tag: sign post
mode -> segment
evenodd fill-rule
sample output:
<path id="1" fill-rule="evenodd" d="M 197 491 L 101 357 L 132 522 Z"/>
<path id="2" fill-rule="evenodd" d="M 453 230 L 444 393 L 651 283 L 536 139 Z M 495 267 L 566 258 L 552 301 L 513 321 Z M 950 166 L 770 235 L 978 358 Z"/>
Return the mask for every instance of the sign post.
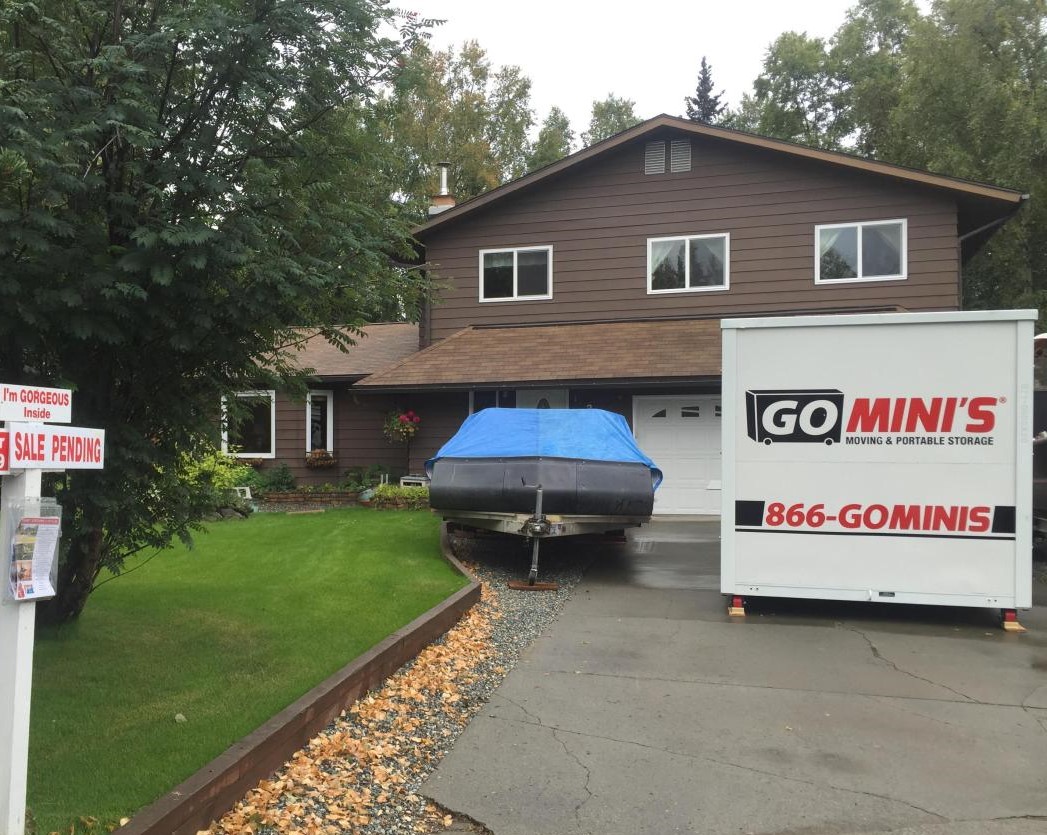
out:
<path id="1" fill-rule="evenodd" d="M 35 601 L 19 603 L 6 600 L 0 606 L 0 835 L 20 835 L 24 832 L 33 652 L 35 629 Z M 12 505 L 21 505 L 27 498 L 40 496 L 41 470 L 34 469 L 3 476 L 0 492 L 0 507 L 4 516 Z M 0 528 L 0 552 L 5 557 L 0 562 L 6 570 L 12 545 L 9 525 L 3 524 Z M 9 579 L 4 575 L 0 580 L 6 585 Z"/>
<path id="2" fill-rule="evenodd" d="M 72 392 L 68 390 L 0 384 L 0 420 L 6 421 L 6 429 L 0 429 L 0 597 L 0 835 L 21 835 L 24 831 L 35 618 L 35 604 L 43 587 L 50 593 L 44 574 L 37 575 L 40 562 L 55 561 L 57 517 L 41 518 L 45 504 L 41 497 L 42 470 L 101 469 L 104 463 L 104 430 L 22 422 L 27 421 L 68 422 L 71 418 Z"/>

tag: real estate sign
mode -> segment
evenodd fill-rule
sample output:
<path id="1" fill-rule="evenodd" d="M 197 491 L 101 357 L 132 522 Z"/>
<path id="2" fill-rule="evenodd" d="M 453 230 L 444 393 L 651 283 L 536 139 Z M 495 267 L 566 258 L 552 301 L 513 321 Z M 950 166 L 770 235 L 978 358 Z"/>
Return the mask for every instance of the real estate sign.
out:
<path id="1" fill-rule="evenodd" d="M 1031 526 L 1032 358 L 1035 311 L 984 312 L 801 317 L 723 320 L 723 436 L 722 591 L 733 594 L 1018 608 L 1031 606 Z"/>
<path id="2" fill-rule="evenodd" d="M 10 384 L 0 384 L 0 420 L 6 421 L 70 423 L 71 419 L 72 390 Z"/>

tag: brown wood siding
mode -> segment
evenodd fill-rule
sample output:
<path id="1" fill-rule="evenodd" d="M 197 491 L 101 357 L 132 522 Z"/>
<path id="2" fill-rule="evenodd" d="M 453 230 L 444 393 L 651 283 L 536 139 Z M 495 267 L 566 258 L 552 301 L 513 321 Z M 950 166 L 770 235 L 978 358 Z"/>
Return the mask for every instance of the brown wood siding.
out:
<path id="1" fill-rule="evenodd" d="M 386 415 L 393 407 L 393 401 L 388 396 L 372 394 L 359 396 L 344 384 L 329 387 L 334 390 L 334 454 L 338 461 L 337 466 L 319 469 L 309 468 L 305 466 L 305 401 L 294 399 L 282 392 L 277 393 L 277 429 L 276 460 L 263 462 L 263 467 L 267 468 L 286 463 L 300 485 L 339 483 L 349 467 L 381 464 L 395 471 L 404 469 L 404 450 L 388 443 L 382 434 L 382 424 Z"/>
<path id="2" fill-rule="evenodd" d="M 366 393 L 342 385 L 334 386 L 335 457 L 339 460 L 336 467 L 317 469 L 305 466 L 305 404 L 282 392 L 277 392 L 277 458 L 263 461 L 264 470 L 286 463 L 300 485 L 339 483 L 348 468 L 378 464 L 385 466 L 397 477 L 408 472 L 420 474 L 424 471 L 424 464 L 456 431 L 468 414 L 468 392 L 391 395 Z M 382 433 L 383 422 L 392 409 L 414 410 L 422 419 L 410 449 L 410 467 L 407 460 L 408 451 L 404 444 L 390 444 Z"/>
<path id="3" fill-rule="evenodd" d="M 693 138 L 691 172 L 643 175 L 644 142 L 629 145 L 589 164 L 578 165 L 558 180 L 548 180 L 532 192 L 516 195 L 423 236 L 435 280 L 442 286 L 437 303 L 431 308 L 431 338 L 437 341 L 468 325 L 582 321 L 646 317 L 770 313 L 782 311 L 898 306 L 910 310 L 959 309 L 956 200 L 928 188 L 751 148 L 735 147 L 717 140 Z M 816 224 L 907 218 L 908 276 L 906 280 L 826 285 L 814 284 L 814 228 Z M 730 232 L 730 290 L 647 295 L 647 238 Z M 528 302 L 478 302 L 479 249 L 542 245 L 553 245 L 553 299 Z"/>
<path id="4" fill-rule="evenodd" d="M 419 431 L 412 442 L 410 453 L 412 474 L 423 474 L 425 461 L 433 456 L 443 444 L 455 434 L 468 415 L 469 392 L 450 392 L 446 393 L 414 394 L 408 396 L 405 401 L 421 418 Z"/>

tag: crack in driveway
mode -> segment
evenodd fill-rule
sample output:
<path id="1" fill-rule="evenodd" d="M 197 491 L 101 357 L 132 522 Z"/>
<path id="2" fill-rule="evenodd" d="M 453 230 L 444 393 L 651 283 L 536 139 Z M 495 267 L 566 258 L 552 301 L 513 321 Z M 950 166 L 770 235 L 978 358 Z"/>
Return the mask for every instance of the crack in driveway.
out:
<path id="1" fill-rule="evenodd" d="M 561 730 L 554 728 L 548 728 L 551 732 L 554 739 L 561 744 L 566 755 L 574 761 L 585 772 L 585 780 L 583 788 L 586 793 L 586 798 L 577 803 L 573 811 L 577 821 L 581 822 L 581 810 L 594 796 L 590 788 L 590 784 L 592 775 L 589 767 L 585 765 L 577 755 L 571 751 L 565 740 L 561 739 L 558 734 Z"/>
<path id="2" fill-rule="evenodd" d="M 590 771 L 569 749 L 564 740 L 559 737 L 559 733 L 637 747 L 699 762 L 703 762 L 753 773 L 772 778 L 813 787 L 873 798 L 901 805 L 944 822 L 951 821 L 948 817 L 900 798 L 868 791 L 854 789 L 783 774 L 714 757 L 693 754 L 626 739 L 572 730 L 555 726 L 538 723 L 543 728 L 551 731 L 554 739 L 561 744 L 568 756 L 587 772 L 585 788 L 589 796 L 575 808 L 576 817 L 580 810 L 593 796 L 589 787 Z M 511 719 L 491 717 L 497 721 L 529 725 L 534 724 Z"/>
<path id="3" fill-rule="evenodd" d="M 925 678 L 900 667 L 894 662 L 884 656 L 875 644 L 863 631 L 852 626 L 842 627 L 860 636 L 866 643 L 875 659 L 882 662 L 897 672 L 917 680 L 949 691 L 969 702 L 981 705 L 979 701 L 947 685 Z"/>
<path id="4" fill-rule="evenodd" d="M 878 699 L 900 699 L 909 701 L 942 702 L 949 704 L 967 704 L 988 707 L 1016 708 L 1024 706 L 1016 702 L 993 702 L 976 700 L 965 695 L 963 703 L 951 698 L 895 694 L 845 690 L 834 690 L 826 688 L 809 688 L 717 680 L 701 678 L 673 678 L 650 675 L 632 675 L 615 673 L 562 670 L 547 670 L 548 675 L 592 676 L 590 677 L 675 684 L 691 684 L 760 690 L 864 697 Z M 945 685 L 940 685 L 929 680 L 928 683 L 948 689 Z M 1034 708 L 1038 710 L 1047 708 Z"/>

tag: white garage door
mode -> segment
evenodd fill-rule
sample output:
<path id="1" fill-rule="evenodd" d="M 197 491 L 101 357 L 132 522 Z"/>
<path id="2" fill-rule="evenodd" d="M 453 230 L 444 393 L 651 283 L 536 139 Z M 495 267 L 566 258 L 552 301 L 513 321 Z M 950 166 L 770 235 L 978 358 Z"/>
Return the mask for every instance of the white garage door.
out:
<path id="1" fill-rule="evenodd" d="M 664 481 L 656 493 L 654 510 L 655 514 L 719 514 L 721 490 L 721 398 L 709 396 L 688 397 L 676 396 L 639 396 L 633 398 L 634 433 L 640 447 L 664 473 Z"/>

